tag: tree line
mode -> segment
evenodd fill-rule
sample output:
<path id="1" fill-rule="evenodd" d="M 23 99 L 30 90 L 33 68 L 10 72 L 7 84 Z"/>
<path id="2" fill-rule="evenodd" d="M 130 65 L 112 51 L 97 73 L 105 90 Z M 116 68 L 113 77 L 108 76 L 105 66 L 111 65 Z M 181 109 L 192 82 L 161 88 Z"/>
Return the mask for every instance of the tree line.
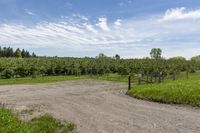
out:
<path id="1" fill-rule="evenodd" d="M 13 48 L 9 47 L 0 47 L 0 57 L 14 57 L 21 58 L 19 57 L 23 58 L 36 57 L 36 54 L 33 52 L 31 55 L 29 51 L 22 49 L 22 50 L 18 48 L 15 50 Z"/>
<path id="2" fill-rule="evenodd" d="M 27 58 L 18 58 L 19 56 L 11 58 L 0 58 L 0 78 L 8 78 L 31 77 L 43 76 L 66 75 L 74 75 L 78 76 L 83 75 L 105 75 L 111 73 L 116 73 L 122 76 L 128 75 L 129 74 L 133 75 L 137 74 L 141 74 L 144 76 L 148 76 L 157 77 L 161 72 L 164 76 L 172 74 L 175 72 L 177 74 L 184 71 L 190 72 L 194 72 L 200 69 L 200 58 L 198 57 L 192 58 L 191 60 L 187 60 L 182 57 L 177 57 L 166 59 L 161 56 L 163 50 L 157 49 L 153 49 L 150 53 L 151 57 L 140 59 L 121 59 L 119 55 L 115 55 L 114 57 L 109 57 L 101 53 L 97 57 L 93 58 L 87 57 L 83 58 L 63 57 L 39 57 L 33 58 L 34 56 Z"/>
<path id="3" fill-rule="evenodd" d="M 200 63 L 193 60 L 188 61 L 181 58 L 161 59 L 157 60 L 149 58 L 141 59 L 118 59 L 109 57 L 91 58 L 86 57 L 84 58 L 75 58 L 67 57 L 63 58 L 55 57 L 39 57 L 35 58 L 2 58 L 0 61 L 0 74 L 1 78 L 23 77 L 27 77 L 31 76 L 32 77 L 43 76 L 66 75 L 74 75 L 78 76 L 83 75 L 103 75 L 111 73 L 117 73 L 122 76 L 130 74 L 135 75 L 133 74 L 151 75 L 156 76 L 161 72 L 165 75 L 171 74 L 174 72 L 179 73 L 185 71 L 194 72 L 200 69 Z"/>

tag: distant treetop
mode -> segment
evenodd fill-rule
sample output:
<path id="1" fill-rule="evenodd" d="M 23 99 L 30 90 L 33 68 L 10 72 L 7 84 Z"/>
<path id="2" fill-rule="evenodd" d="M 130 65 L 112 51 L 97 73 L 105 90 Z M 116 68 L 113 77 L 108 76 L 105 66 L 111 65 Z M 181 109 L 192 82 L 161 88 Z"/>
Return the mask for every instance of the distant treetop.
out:
<path id="1" fill-rule="evenodd" d="M 157 59 L 155 60 L 160 59 L 162 58 L 161 54 L 162 56 L 162 50 L 159 48 L 153 48 L 150 53 L 150 55 L 152 59 Z"/>
<path id="2" fill-rule="evenodd" d="M 36 57 L 36 54 L 34 53 L 30 54 L 30 52 L 26 50 L 22 49 L 22 50 L 18 48 L 16 50 L 12 50 L 14 49 L 10 47 L 1 47 L 0 45 L 0 57 L 10 57 L 25 58 L 32 57 Z"/>

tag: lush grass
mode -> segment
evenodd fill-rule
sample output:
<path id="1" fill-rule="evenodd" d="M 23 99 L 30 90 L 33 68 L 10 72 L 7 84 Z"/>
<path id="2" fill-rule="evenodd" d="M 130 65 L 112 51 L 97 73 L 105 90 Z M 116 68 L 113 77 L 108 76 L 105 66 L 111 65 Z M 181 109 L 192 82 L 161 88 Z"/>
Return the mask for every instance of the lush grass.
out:
<path id="1" fill-rule="evenodd" d="M 84 76 L 48 76 L 33 78 L 29 77 L 21 78 L 3 79 L 0 79 L 0 85 L 7 85 L 24 84 L 28 84 L 45 83 L 51 83 L 60 81 L 75 80 L 91 79 L 100 80 L 112 81 L 121 82 L 128 82 L 128 80 L 127 76 L 121 76 L 117 74 L 107 74 L 109 75 L 95 76 L 97 75 L 93 76 L 86 75 Z"/>
<path id="2" fill-rule="evenodd" d="M 67 133 L 75 130 L 75 128 L 74 124 L 70 123 L 62 123 L 58 120 L 48 115 L 43 116 L 36 118 L 33 119 L 27 122 L 21 121 L 16 114 L 14 114 L 11 110 L 0 107 L 0 133 Z"/>
<path id="3" fill-rule="evenodd" d="M 128 94 L 137 98 L 142 99 L 148 100 L 165 103 L 182 104 L 190 105 L 195 106 L 199 106 L 200 108 L 200 73 L 198 72 L 194 74 L 190 74 L 190 76 L 188 80 L 186 79 L 186 75 L 184 78 L 184 73 L 180 74 L 183 76 L 178 78 L 180 79 L 176 81 L 167 80 L 166 82 L 159 84 L 152 84 L 146 85 L 136 86 L 129 91 Z"/>
<path id="4" fill-rule="evenodd" d="M 95 76 L 91 76 L 89 77 L 90 79 L 103 80 L 109 81 L 122 82 L 128 82 L 128 77 L 126 76 L 122 76 L 118 74 L 106 74 L 108 75 Z"/>
<path id="5" fill-rule="evenodd" d="M 86 79 L 89 77 L 85 76 L 43 76 L 45 77 L 30 78 L 32 77 L 20 78 L 4 79 L 0 79 L 0 85 L 6 85 L 21 84 L 28 84 L 43 83 L 49 83 L 61 81 L 72 80 L 77 80 Z"/>

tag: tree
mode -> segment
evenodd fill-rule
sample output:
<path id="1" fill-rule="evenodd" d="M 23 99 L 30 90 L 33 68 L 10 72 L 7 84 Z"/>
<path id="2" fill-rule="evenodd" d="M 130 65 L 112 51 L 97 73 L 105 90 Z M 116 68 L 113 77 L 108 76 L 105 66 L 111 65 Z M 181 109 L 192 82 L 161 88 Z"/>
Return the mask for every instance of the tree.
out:
<path id="1" fill-rule="evenodd" d="M 120 55 L 116 54 L 115 57 L 116 60 L 119 60 L 120 59 Z"/>
<path id="2" fill-rule="evenodd" d="M 23 57 L 21 58 L 31 57 L 31 54 L 27 51 L 23 50 L 25 49 L 20 50 L 18 47 L 15 52 L 14 50 L 13 52 L 13 48 L 9 47 L 0 47 L 0 57 Z M 35 53 L 34 55 L 33 53 L 33 57 L 36 57 Z"/>
<path id="3" fill-rule="evenodd" d="M 152 59 L 157 59 L 155 60 L 160 59 L 161 59 L 162 51 L 160 48 L 153 48 L 150 53 L 150 55 Z"/>
<path id="4" fill-rule="evenodd" d="M 21 54 L 21 55 L 23 59 L 26 55 L 25 51 L 26 50 L 22 49 Z"/>
<path id="5" fill-rule="evenodd" d="M 100 54 L 96 57 L 98 58 L 102 58 L 107 56 L 103 53 L 99 53 Z"/>
<path id="6" fill-rule="evenodd" d="M 32 56 L 33 57 L 37 57 L 35 53 L 33 51 Z"/>
<path id="7" fill-rule="evenodd" d="M 20 58 L 18 57 L 22 57 L 21 52 L 22 51 L 18 48 L 17 48 L 14 54 L 14 56 Z"/>
<path id="8" fill-rule="evenodd" d="M 25 51 L 25 57 L 31 57 L 30 53 L 27 51 Z M 34 56 L 36 56 L 35 54 Z"/>
<path id="9" fill-rule="evenodd" d="M 177 57 L 170 58 L 169 60 L 173 60 L 178 61 L 176 60 L 182 61 L 186 61 L 186 58 L 185 58 L 181 56 L 177 56 Z"/>

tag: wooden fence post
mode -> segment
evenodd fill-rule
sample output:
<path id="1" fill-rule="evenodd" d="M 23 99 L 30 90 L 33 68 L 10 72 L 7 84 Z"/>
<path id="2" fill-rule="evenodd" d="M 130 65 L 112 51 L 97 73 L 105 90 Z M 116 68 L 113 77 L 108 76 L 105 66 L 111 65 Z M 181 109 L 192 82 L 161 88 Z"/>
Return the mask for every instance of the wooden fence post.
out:
<path id="1" fill-rule="evenodd" d="M 176 80 L 176 72 L 173 72 L 173 80 Z"/>
<path id="2" fill-rule="evenodd" d="M 142 74 L 138 74 L 138 85 L 141 85 L 141 82 Z"/>
<path id="3" fill-rule="evenodd" d="M 163 72 L 162 74 L 162 82 L 164 82 L 165 78 L 165 74 Z"/>
<path id="4" fill-rule="evenodd" d="M 128 80 L 128 90 L 132 89 L 131 88 L 131 75 L 129 73 Z"/>
<path id="5" fill-rule="evenodd" d="M 149 80 L 149 72 L 147 72 L 147 83 Z"/>
<path id="6" fill-rule="evenodd" d="M 159 75 L 159 83 L 161 83 L 161 82 L 162 78 L 161 80 L 162 72 L 160 72 Z"/>
<path id="7" fill-rule="evenodd" d="M 150 81 L 153 82 L 153 74 L 151 72 L 151 77 Z"/>

